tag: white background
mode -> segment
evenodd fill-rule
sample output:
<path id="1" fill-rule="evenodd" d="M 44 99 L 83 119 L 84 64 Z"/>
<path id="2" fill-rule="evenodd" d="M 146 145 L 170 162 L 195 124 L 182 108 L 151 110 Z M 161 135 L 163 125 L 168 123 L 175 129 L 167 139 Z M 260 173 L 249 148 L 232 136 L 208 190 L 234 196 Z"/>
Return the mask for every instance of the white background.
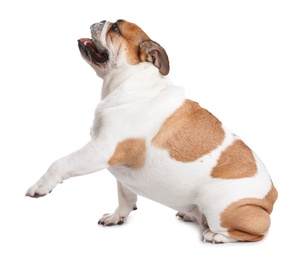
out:
<path id="1" fill-rule="evenodd" d="M 0 113 L 1 118 L 0 137 L 0 211 L 0 259 L 160 259 L 214 259 L 218 258 L 244 259 L 283 258 L 293 254 L 295 260 L 300 256 L 300 161 L 301 129 L 300 125 L 301 49 L 301 15 L 300 1 L 255 1 L 174 1 L 88 0 L 59 1 L 18 0 L 14 1 L 1 1 L 0 8 Z M 115 179 L 106 170 L 82 177 L 71 179 L 58 186 L 50 195 L 39 199 L 32 199 L 24 196 L 26 191 L 45 171 L 52 161 L 79 148 L 89 140 L 89 130 L 100 94 L 101 82 L 94 72 L 81 58 L 77 46 L 77 39 L 90 36 L 89 25 L 104 19 L 114 21 L 121 18 L 136 23 L 154 40 L 160 43 L 169 55 L 171 67 L 170 77 L 174 83 L 185 87 L 189 98 L 197 101 L 237 134 L 257 153 L 269 170 L 279 195 L 272 214 L 272 227 L 262 242 L 215 245 L 202 243 L 199 228 L 196 224 L 183 222 L 177 219 L 173 210 L 143 198 L 138 199 L 138 210 L 132 213 L 125 225 L 105 228 L 96 225 L 103 213 L 114 211 L 117 205 L 117 195 Z"/>

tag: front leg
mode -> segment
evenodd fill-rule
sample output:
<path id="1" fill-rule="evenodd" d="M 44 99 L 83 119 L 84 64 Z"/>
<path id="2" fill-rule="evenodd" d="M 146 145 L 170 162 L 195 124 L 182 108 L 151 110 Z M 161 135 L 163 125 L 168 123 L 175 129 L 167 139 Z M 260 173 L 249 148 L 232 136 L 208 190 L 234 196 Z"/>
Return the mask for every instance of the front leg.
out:
<path id="1" fill-rule="evenodd" d="M 104 214 L 102 218 L 99 220 L 98 224 L 101 224 L 105 226 L 109 226 L 117 224 L 122 224 L 127 221 L 126 220 L 131 211 L 137 209 L 136 205 L 137 199 L 137 195 L 135 194 L 126 187 L 119 182 L 117 180 L 118 190 L 118 197 L 119 205 L 113 214 Z"/>
<path id="2" fill-rule="evenodd" d="M 26 193 L 26 196 L 37 198 L 46 195 L 51 192 L 56 185 L 73 176 L 78 176 L 98 171 L 107 167 L 107 163 L 101 159 L 102 157 L 92 142 L 90 142 L 79 150 L 58 160 L 51 164 L 48 170 L 37 182 L 37 183 L 30 187 Z"/>

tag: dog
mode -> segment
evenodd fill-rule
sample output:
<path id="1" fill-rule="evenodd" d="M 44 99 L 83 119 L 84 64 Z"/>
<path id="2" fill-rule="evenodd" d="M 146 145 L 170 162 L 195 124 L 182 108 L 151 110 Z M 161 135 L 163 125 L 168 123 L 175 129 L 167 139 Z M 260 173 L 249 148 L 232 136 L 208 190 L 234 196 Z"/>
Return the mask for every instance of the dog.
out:
<path id="1" fill-rule="evenodd" d="M 203 226 L 203 242 L 221 243 L 243 241 L 260 241 L 269 230 L 271 213 L 278 194 L 264 165 L 253 151 L 236 135 L 229 130 L 214 116 L 196 102 L 186 98 L 183 88 L 172 84 L 167 75 L 170 69 L 168 55 L 162 46 L 153 40 L 138 26 L 125 20 L 118 20 L 113 23 L 105 20 L 90 26 L 91 38 L 82 38 L 77 41 L 81 55 L 103 81 L 101 100 L 96 109 L 93 124 L 91 128 L 91 140 L 80 149 L 52 163 L 46 173 L 26 192 L 26 196 L 37 198 L 50 193 L 56 185 L 69 178 L 108 169 L 117 180 L 119 205 L 113 214 L 105 214 L 98 223 L 107 226 L 124 223 L 132 210 L 136 209 L 137 195 L 145 197 L 174 209 L 184 221 L 196 221 Z"/>

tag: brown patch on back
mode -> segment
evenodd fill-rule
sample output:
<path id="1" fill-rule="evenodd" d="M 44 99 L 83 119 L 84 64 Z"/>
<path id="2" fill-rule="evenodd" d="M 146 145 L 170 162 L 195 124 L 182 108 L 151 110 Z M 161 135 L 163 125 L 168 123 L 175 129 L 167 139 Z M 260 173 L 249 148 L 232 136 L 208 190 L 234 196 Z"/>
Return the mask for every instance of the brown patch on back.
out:
<path id="1" fill-rule="evenodd" d="M 121 50 L 126 51 L 127 60 L 129 64 L 133 64 L 131 65 L 137 64 L 141 61 L 139 53 L 139 44 L 142 42 L 150 39 L 144 31 L 139 27 L 136 24 L 128 22 L 124 20 L 120 20 L 118 23 L 118 27 L 120 31 L 120 34 L 113 32 L 109 30 L 107 36 L 111 38 L 111 42 L 115 47 L 118 53 Z"/>
<path id="2" fill-rule="evenodd" d="M 211 173 L 211 177 L 215 178 L 230 179 L 234 179 L 247 177 L 251 177 L 255 175 L 257 171 L 257 168 L 254 156 L 250 148 L 246 145 L 240 140 L 235 140 L 227 149 L 223 151 L 216 165 L 213 169 Z"/>
<path id="3" fill-rule="evenodd" d="M 198 103 L 188 100 L 186 100 L 181 107 L 180 107 L 165 121 L 160 130 L 152 140 L 152 144 L 157 147 L 163 149 L 168 149 L 170 156 L 178 161 L 185 162 L 191 162 L 210 152 L 216 148 L 222 143 L 225 134 L 220 121 L 206 110 L 200 107 Z"/>
<path id="4" fill-rule="evenodd" d="M 233 238 L 246 241 L 258 241 L 262 239 L 267 232 L 270 226 L 270 218 L 269 214 L 271 214 L 273 207 L 278 195 L 277 191 L 272 183 L 271 191 L 262 199 L 252 198 L 248 198 L 242 199 L 231 204 L 225 209 L 221 215 L 221 226 L 228 229 L 228 235 Z"/>
<path id="5" fill-rule="evenodd" d="M 109 160 L 109 164 L 110 166 L 114 166 L 118 164 L 124 165 L 128 167 L 138 169 L 136 168 L 141 168 L 144 164 L 146 156 L 146 141 L 143 139 L 138 139 L 130 138 L 118 143 L 112 156 Z"/>

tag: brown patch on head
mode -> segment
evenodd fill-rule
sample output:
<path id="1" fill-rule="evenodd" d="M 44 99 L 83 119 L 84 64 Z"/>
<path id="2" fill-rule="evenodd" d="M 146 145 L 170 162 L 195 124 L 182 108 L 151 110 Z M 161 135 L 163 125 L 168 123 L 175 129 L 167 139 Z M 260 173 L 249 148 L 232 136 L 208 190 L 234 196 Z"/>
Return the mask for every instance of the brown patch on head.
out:
<path id="1" fill-rule="evenodd" d="M 221 226 L 228 229 L 228 235 L 233 238 L 246 241 L 258 241 L 262 239 L 267 232 L 270 226 L 270 218 L 269 214 L 271 214 L 274 204 L 277 198 L 278 194 L 274 186 L 272 185 L 271 189 L 267 195 L 263 199 L 251 198 L 245 198 L 235 202 L 231 204 L 225 209 L 221 215 Z"/>
<path id="2" fill-rule="evenodd" d="M 135 24 L 128 22 L 124 20 L 119 20 L 115 23 L 111 24 L 107 34 L 107 39 L 110 38 L 110 40 L 118 52 L 121 50 L 126 51 L 126 55 L 128 63 L 133 65 L 138 64 L 141 60 L 139 54 L 139 44 L 145 41 L 150 39 L 144 31 L 139 27 Z"/>
<path id="3" fill-rule="evenodd" d="M 236 140 L 225 150 L 222 153 L 216 165 L 213 169 L 211 173 L 211 177 L 215 178 L 230 179 L 234 179 L 247 177 L 251 177 L 255 175 L 257 171 L 257 168 L 254 156 L 250 148 L 246 145 L 240 140 Z"/>
<path id="4" fill-rule="evenodd" d="M 136 168 L 141 168 L 144 164 L 146 156 L 146 141 L 143 139 L 138 139 L 130 138 L 118 143 L 112 156 L 108 161 L 110 166 L 114 166 L 118 164 L 120 164 L 128 167 L 138 169 Z"/>
<path id="5" fill-rule="evenodd" d="M 160 130 L 152 140 L 152 144 L 159 148 L 168 150 L 171 157 L 182 162 L 191 162 L 212 151 L 218 147 L 222 143 L 225 134 L 220 121 L 214 117 L 211 113 L 199 106 L 199 104 L 190 100 L 186 100 L 181 107 L 180 107 L 165 121 Z"/>

